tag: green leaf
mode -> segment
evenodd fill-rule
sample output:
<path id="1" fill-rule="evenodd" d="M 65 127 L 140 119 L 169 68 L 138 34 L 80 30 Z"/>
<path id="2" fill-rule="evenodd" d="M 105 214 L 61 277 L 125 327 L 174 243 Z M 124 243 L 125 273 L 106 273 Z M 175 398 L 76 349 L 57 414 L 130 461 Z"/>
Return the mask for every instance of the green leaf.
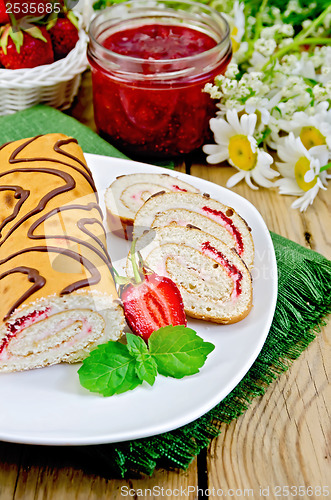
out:
<path id="1" fill-rule="evenodd" d="M 261 137 L 258 141 L 257 145 L 260 146 L 264 141 L 271 133 L 272 132 L 270 128 L 268 126 L 265 131 L 263 133 Z"/>
<path id="2" fill-rule="evenodd" d="M 15 31 L 12 29 L 9 30 L 9 35 L 14 43 L 17 52 L 19 55 L 21 47 L 23 44 L 24 37 L 23 36 L 23 32 L 19 30 Z"/>
<path id="3" fill-rule="evenodd" d="M 183 326 L 167 326 L 153 332 L 149 339 L 149 347 L 150 353 L 156 362 L 159 373 L 166 376 L 170 376 L 176 378 L 183 378 L 184 376 L 196 374 L 204 364 L 208 355 L 216 348 L 213 344 L 206 342 L 191 329 Z"/>
<path id="4" fill-rule="evenodd" d="M 145 381 L 151 386 L 154 384 L 157 373 L 157 365 L 155 361 L 150 354 L 146 345 L 143 339 L 135 335 L 128 333 L 127 336 L 127 346 L 129 351 L 136 359 L 135 371 L 140 380 Z"/>
<path id="5" fill-rule="evenodd" d="M 84 360 L 82 365 L 78 372 L 81 385 L 92 392 L 96 392 L 106 396 L 111 396 L 115 394 L 119 394 L 135 388 L 142 383 L 141 379 L 137 376 L 135 369 L 136 362 L 135 357 L 130 354 L 126 345 L 111 341 L 106 344 L 100 345 Z"/>
<path id="6" fill-rule="evenodd" d="M 140 354 L 145 354 L 149 355 L 149 352 L 146 344 L 144 340 L 140 337 L 131 333 L 127 333 L 126 337 L 127 341 L 127 347 L 130 353 L 135 357 Z"/>
<path id="7" fill-rule="evenodd" d="M 23 29 L 26 31 L 27 31 L 29 35 L 36 39 L 39 39 L 47 43 L 47 39 L 43 36 L 42 31 L 36 26 L 33 26 L 29 27 Z"/>
<path id="8" fill-rule="evenodd" d="M 78 20 L 73 11 L 69 11 L 67 15 L 67 17 L 76 28 L 78 31 L 79 29 L 79 25 Z"/>

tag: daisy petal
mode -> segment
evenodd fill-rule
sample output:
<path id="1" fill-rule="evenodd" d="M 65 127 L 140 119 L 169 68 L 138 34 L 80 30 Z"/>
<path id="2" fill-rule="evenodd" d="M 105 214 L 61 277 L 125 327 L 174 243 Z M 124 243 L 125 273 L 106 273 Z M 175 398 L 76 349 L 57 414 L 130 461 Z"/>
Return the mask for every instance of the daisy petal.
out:
<path id="1" fill-rule="evenodd" d="M 258 171 L 257 172 L 255 168 L 252 172 L 252 177 L 253 179 L 256 183 L 257 184 L 263 187 L 270 188 L 274 186 L 274 183 L 267 179 Z"/>
<path id="2" fill-rule="evenodd" d="M 299 196 L 303 194 L 303 191 L 300 189 L 295 180 L 287 178 L 283 178 L 275 181 L 273 185 L 279 188 L 279 193 L 282 195 L 292 195 Z"/>
<path id="3" fill-rule="evenodd" d="M 245 175 L 245 180 L 249 187 L 254 190 L 258 190 L 259 189 L 257 185 L 256 187 L 251 181 L 251 173 L 249 172 L 248 171 Z"/>
<path id="4" fill-rule="evenodd" d="M 245 176 L 245 172 L 241 171 L 240 171 L 230 177 L 227 182 L 226 185 L 227 188 L 231 188 L 240 182 Z"/>
<path id="5" fill-rule="evenodd" d="M 216 142 L 222 145 L 227 145 L 232 132 L 233 132 L 232 128 L 225 120 L 218 118 L 212 118 L 210 121 L 210 127 L 213 133 L 214 133 L 215 141 Z"/>
<path id="6" fill-rule="evenodd" d="M 228 122 L 237 134 L 242 134 L 243 131 L 241 125 L 240 125 L 237 111 L 233 110 L 228 110 L 226 115 L 227 119 Z"/>

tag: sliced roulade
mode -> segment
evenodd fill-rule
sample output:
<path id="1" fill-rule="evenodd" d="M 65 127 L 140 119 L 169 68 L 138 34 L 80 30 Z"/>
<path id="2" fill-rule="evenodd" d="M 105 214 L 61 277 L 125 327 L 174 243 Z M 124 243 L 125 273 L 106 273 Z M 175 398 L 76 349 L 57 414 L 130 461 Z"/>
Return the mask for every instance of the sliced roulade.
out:
<path id="1" fill-rule="evenodd" d="M 107 221 L 110 230 L 118 235 L 127 239 L 132 239 L 132 228 L 134 219 L 137 212 L 147 199 L 154 194 L 161 191 L 188 192 L 198 193 L 200 191 L 193 186 L 173 176 L 166 174 L 138 173 L 127 175 L 119 176 L 106 191 L 105 197 L 105 201 L 107 209 Z"/>
<path id="2" fill-rule="evenodd" d="M 254 245 L 250 229 L 245 221 L 233 208 L 226 206 L 219 202 L 211 198 L 206 194 L 203 195 L 191 193 L 178 193 L 171 192 L 157 194 L 147 200 L 137 213 L 134 223 L 134 229 L 133 234 L 134 238 L 140 237 L 145 230 L 162 225 L 175 224 L 183 226 L 190 224 L 196 226 L 204 231 L 213 235 L 222 240 L 236 250 L 239 255 L 245 262 L 250 269 L 252 267 L 254 258 Z"/>
<path id="3" fill-rule="evenodd" d="M 83 359 L 96 345 L 121 336 L 124 325 L 123 312 L 118 303 L 110 259 L 106 247 L 105 231 L 102 224 L 102 213 L 98 203 L 92 175 L 85 162 L 82 152 L 75 139 L 57 133 L 5 144 L 0 149 L 0 200 L 1 204 L 0 237 L 0 371 L 4 372 L 22 370 L 54 364 L 64 361 L 71 362 Z"/>
<path id="4" fill-rule="evenodd" d="M 237 253 L 220 240 L 196 228 L 179 226 L 170 226 L 166 227 L 155 228 L 146 233 L 137 240 L 137 251 L 140 251 L 146 265 L 158 274 L 170 277 L 178 286 L 182 296 L 186 313 L 192 317 L 224 324 L 238 322 L 248 314 L 252 305 L 252 283 L 250 274 L 244 262 Z M 127 274 L 132 276 L 131 261 L 128 257 L 127 266 Z"/>

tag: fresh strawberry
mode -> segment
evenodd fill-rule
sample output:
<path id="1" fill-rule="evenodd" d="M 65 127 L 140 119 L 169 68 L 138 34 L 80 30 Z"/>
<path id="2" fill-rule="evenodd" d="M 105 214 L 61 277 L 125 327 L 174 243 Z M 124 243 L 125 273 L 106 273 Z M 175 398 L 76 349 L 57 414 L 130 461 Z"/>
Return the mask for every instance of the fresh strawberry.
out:
<path id="1" fill-rule="evenodd" d="M 135 243 L 133 243 L 131 251 L 131 259 L 135 278 L 129 279 L 129 283 L 125 284 L 120 291 L 120 297 L 123 303 L 124 313 L 128 324 L 133 332 L 138 335 L 147 340 L 154 331 L 162 327 L 170 325 L 187 325 L 183 302 L 179 289 L 173 281 L 168 277 L 160 276 L 149 270 L 144 266 L 140 258 L 140 265 L 138 269 L 135 259 Z M 117 277 L 116 280 L 123 284 L 124 278 Z"/>
<path id="2" fill-rule="evenodd" d="M 75 46 L 79 38 L 78 29 L 74 22 L 74 17 L 70 11 L 68 17 L 62 18 L 58 18 L 53 26 L 52 20 L 49 30 L 53 46 L 55 61 L 64 58 Z"/>
<path id="3" fill-rule="evenodd" d="M 5 0 L 0 0 L 0 24 L 5 24 L 9 22 L 10 20 L 7 11 Z"/>
<path id="4" fill-rule="evenodd" d="M 15 27 L 8 25 L 1 28 L 0 53 L 0 62 L 5 68 L 10 69 L 30 68 L 54 62 L 54 56 L 50 36 L 44 27 L 37 27 L 25 22 L 20 25 L 19 23 Z"/>

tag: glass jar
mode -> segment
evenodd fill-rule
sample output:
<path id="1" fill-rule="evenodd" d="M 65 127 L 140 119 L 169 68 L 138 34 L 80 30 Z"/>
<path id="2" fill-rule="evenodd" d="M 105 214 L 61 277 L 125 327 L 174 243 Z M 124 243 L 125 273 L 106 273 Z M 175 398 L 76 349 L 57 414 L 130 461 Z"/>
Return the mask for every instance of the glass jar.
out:
<path id="1" fill-rule="evenodd" d="M 217 11 L 199 3 L 186 0 L 134 0 L 129 2 L 117 4 L 102 11 L 91 23 L 88 56 L 92 72 L 94 110 L 96 126 L 100 135 L 127 154 L 163 158 L 186 154 L 200 147 L 209 136 L 209 120 L 215 113 L 215 103 L 203 89 L 207 82 L 213 82 L 215 76 L 224 73 L 232 55 L 228 23 Z"/>

